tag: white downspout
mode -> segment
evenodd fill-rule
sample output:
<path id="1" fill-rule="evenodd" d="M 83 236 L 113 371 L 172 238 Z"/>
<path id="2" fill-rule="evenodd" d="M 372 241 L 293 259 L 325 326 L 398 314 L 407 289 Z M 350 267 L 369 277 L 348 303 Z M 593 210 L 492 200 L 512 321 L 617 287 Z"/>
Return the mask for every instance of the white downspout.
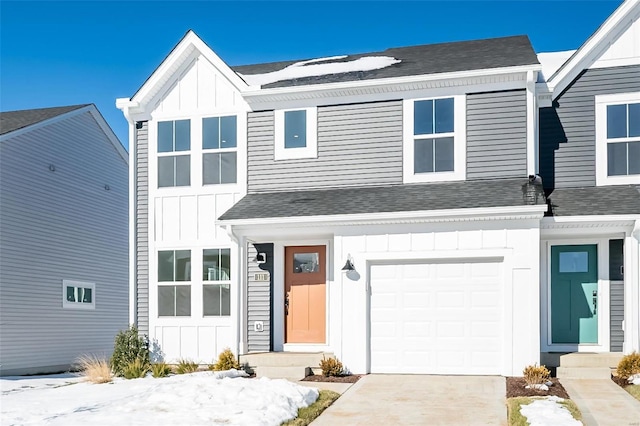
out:
<path id="1" fill-rule="evenodd" d="M 526 108 L 527 120 L 526 141 L 527 147 L 527 175 L 534 175 L 538 173 L 539 168 L 538 163 L 538 109 L 536 103 L 536 87 L 537 71 L 527 71 L 526 90 Z"/>
<path id="2" fill-rule="evenodd" d="M 634 229 L 625 239 L 624 267 L 625 277 L 625 319 L 624 334 L 625 338 L 624 347 L 624 352 L 629 353 L 633 351 L 640 351 L 640 246 L 640 219 L 636 219 Z M 630 312 L 627 314 L 627 307 Z"/>

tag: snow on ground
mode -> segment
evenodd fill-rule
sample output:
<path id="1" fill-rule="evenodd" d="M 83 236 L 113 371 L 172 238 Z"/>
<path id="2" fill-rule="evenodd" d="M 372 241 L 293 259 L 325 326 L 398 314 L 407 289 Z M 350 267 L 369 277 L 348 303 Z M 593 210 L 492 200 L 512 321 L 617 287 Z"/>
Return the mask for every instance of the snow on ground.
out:
<path id="1" fill-rule="evenodd" d="M 582 423 L 574 419 L 568 410 L 558 403 L 563 399 L 553 396 L 543 399 L 539 399 L 527 405 L 521 405 L 521 414 L 526 417 L 531 426 L 582 426 Z"/>
<path id="2" fill-rule="evenodd" d="M 3 426 L 14 425 L 158 425 L 277 425 L 296 416 L 298 408 L 308 406 L 318 398 L 318 390 L 282 380 L 240 378 L 232 371 L 223 373 L 202 372 L 159 378 L 148 377 L 134 380 L 117 379 L 107 384 L 92 384 L 70 375 L 30 377 L 0 377 L 1 400 L 0 415 Z"/>
<path id="3" fill-rule="evenodd" d="M 352 61 L 317 63 L 320 62 L 343 59 L 347 56 L 338 56 L 334 57 L 321 58 L 298 62 L 290 65 L 281 70 L 260 74 L 240 74 L 243 79 L 250 85 L 254 85 L 261 86 L 276 82 L 299 78 L 351 72 L 366 71 L 380 69 L 390 66 L 401 61 L 395 58 L 386 56 L 374 56 L 362 57 Z"/>

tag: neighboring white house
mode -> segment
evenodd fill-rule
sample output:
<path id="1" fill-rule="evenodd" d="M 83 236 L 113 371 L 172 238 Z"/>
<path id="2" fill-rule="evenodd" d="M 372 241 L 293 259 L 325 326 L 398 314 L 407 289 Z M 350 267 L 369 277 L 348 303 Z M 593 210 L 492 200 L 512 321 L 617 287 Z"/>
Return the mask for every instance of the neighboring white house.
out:
<path id="1" fill-rule="evenodd" d="M 627 0 L 573 56 L 541 64 L 526 36 L 407 47 L 351 56 L 229 67 L 190 30 L 132 98 L 116 100 L 130 124 L 131 320 L 156 341 L 167 359 L 189 358 L 208 363 L 227 345 L 240 355 L 255 352 L 332 352 L 355 373 L 517 374 L 549 352 L 627 352 L 640 349 L 639 241 L 640 237 L 640 154 L 635 115 L 640 103 L 639 0 Z M 616 129 L 625 135 L 606 136 L 606 122 L 616 114 Z M 598 89 L 578 88 L 572 100 L 571 89 L 583 80 Z M 571 110 L 582 99 L 587 105 Z"/>
<path id="2" fill-rule="evenodd" d="M 82 353 L 110 357 L 116 333 L 128 327 L 128 154 L 94 105 L 71 106 L 4 112 L 0 113 L 0 374 L 7 375 L 65 371 Z"/>

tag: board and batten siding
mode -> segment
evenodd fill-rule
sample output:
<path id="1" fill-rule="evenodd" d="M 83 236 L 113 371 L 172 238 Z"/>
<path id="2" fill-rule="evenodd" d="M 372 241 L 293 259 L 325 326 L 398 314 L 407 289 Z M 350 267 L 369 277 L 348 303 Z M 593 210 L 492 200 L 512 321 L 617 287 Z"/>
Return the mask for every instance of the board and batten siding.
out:
<path id="1" fill-rule="evenodd" d="M 135 307 L 136 311 L 135 316 L 136 324 L 140 334 L 149 335 L 149 252 L 148 235 L 149 231 L 148 210 L 148 121 L 136 123 L 135 179 L 136 200 L 135 213 L 136 218 L 135 227 L 135 245 L 136 249 L 135 268 L 135 294 L 136 300 Z"/>
<path id="2" fill-rule="evenodd" d="M 582 73 L 556 100 L 553 107 L 540 109 L 540 171 L 545 187 L 552 188 L 596 186 L 595 169 L 596 158 L 595 151 L 595 95 L 635 92 L 640 91 L 640 66 L 626 66 L 609 68 L 589 69 Z"/>
<path id="3" fill-rule="evenodd" d="M 466 102 L 467 154 L 466 174 L 468 180 L 522 177 L 527 177 L 527 148 L 526 144 L 527 130 L 526 95 L 525 89 L 513 91 L 478 93 L 468 94 Z"/>
<path id="4" fill-rule="evenodd" d="M 317 133 L 318 157 L 313 159 L 274 160 L 274 111 L 254 112 L 248 114 L 248 192 L 260 192 L 303 189 L 312 189 L 342 186 L 355 186 L 397 184 L 402 184 L 402 100 L 393 101 L 346 105 L 322 106 L 317 108 Z"/>
<path id="5" fill-rule="evenodd" d="M 0 142 L 0 217 L 0 374 L 5 375 L 59 371 L 66 369 L 82 354 L 111 355 L 116 333 L 128 326 L 128 163 L 108 139 L 90 112 L 81 112 L 43 126 L 19 133 Z M 63 308 L 63 279 L 95 283 L 95 310 Z"/>
<path id="6" fill-rule="evenodd" d="M 273 244 L 268 243 L 260 244 L 253 244 L 249 243 L 247 249 L 247 336 L 247 348 L 248 352 L 270 352 L 273 348 L 273 333 L 271 321 L 273 313 L 273 297 L 272 293 L 273 285 Z M 259 264 L 255 259 L 258 252 L 266 254 L 266 262 Z M 254 326 L 256 321 L 261 321 L 263 324 L 263 331 L 256 331 Z M 268 274 L 268 280 L 256 280 L 256 274 Z"/>

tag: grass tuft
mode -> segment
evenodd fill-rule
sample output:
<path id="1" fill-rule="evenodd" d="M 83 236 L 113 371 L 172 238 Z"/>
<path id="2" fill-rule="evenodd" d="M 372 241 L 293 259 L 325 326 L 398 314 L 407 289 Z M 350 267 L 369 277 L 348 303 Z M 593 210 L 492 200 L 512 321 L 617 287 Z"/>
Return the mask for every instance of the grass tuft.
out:
<path id="1" fill-rule="evenodd" d="M 151 368 L 150 369 L 153 377 L 155 378 L 159 378 L 168 376 L 171 372 L 171 367 L 164 362 L 160 362 L 158 363 L 151 364 Z"/>
<path id="2" fill-rule="evenodd" d="M 196 372 L 198 369 L 199 365 L 195 362 L 191 360 L 187 359 L 180 359 L 177 366 L 175 370 L 177 374 L 184 374 Z"/>
<path id="3" fill-rule="evenodd" d="M 112 381 L 112 374 L 109 362 L 105 359 L 92 355 L 84 354 L 79 357 L 77 361 L 78 368 L 86 379 L 92 383 L 100 384 L 101 383 L 107 383 Z"/>
<path id="4" fill-rule="evenodd" d="M 631 385 L 624 387 L 624 390 L 628 392 L 630 394 L 635 398 L 640 401 L 640 385 Z"/>
<path id="5" fill-rule="evenodd" d="M 507 399 L 508 423 L 509 426 L 528 426 L 529 424 L 526 417 L 520 413 L 521 405 L 526 405 L 531 404 L 534 400 L 542 398 L 536 397 L 515 397 Z M 582 417 L 581 413 L 573 401 L 565 399 L 558 403 L 565 407 L 570 413 L 574 419 L 581 421 Z"/>
<path id="6" fill-rule="evenodd" d="M 144 378 L 149 371 L 150 367 L 142 358 L 137 358 L 130 362 L 125 365 L 122 371 L 123 377 L 126 379 Z"/>
<path id="7" fill-rule="evenodd" d="M 307 407 L 301 408 L 298 411 L 298 417 L 282 424 L 282 426 L 307 426 L 314 420 L 327 408 L 336 400 L 341 396 L 336 392 L 328 390 L 320 390 L 318 398 L 314 403 Z"/>
<path id="8" fill-rule="evenodd" d="M 232 351 L 231 352 L 230 348 L 225 348 L 219 355 L 217 362 L 208 366 L 209 370 L 216 371 L 223 371 L 233 369 L 240 370 L 241 367 Z"/>

